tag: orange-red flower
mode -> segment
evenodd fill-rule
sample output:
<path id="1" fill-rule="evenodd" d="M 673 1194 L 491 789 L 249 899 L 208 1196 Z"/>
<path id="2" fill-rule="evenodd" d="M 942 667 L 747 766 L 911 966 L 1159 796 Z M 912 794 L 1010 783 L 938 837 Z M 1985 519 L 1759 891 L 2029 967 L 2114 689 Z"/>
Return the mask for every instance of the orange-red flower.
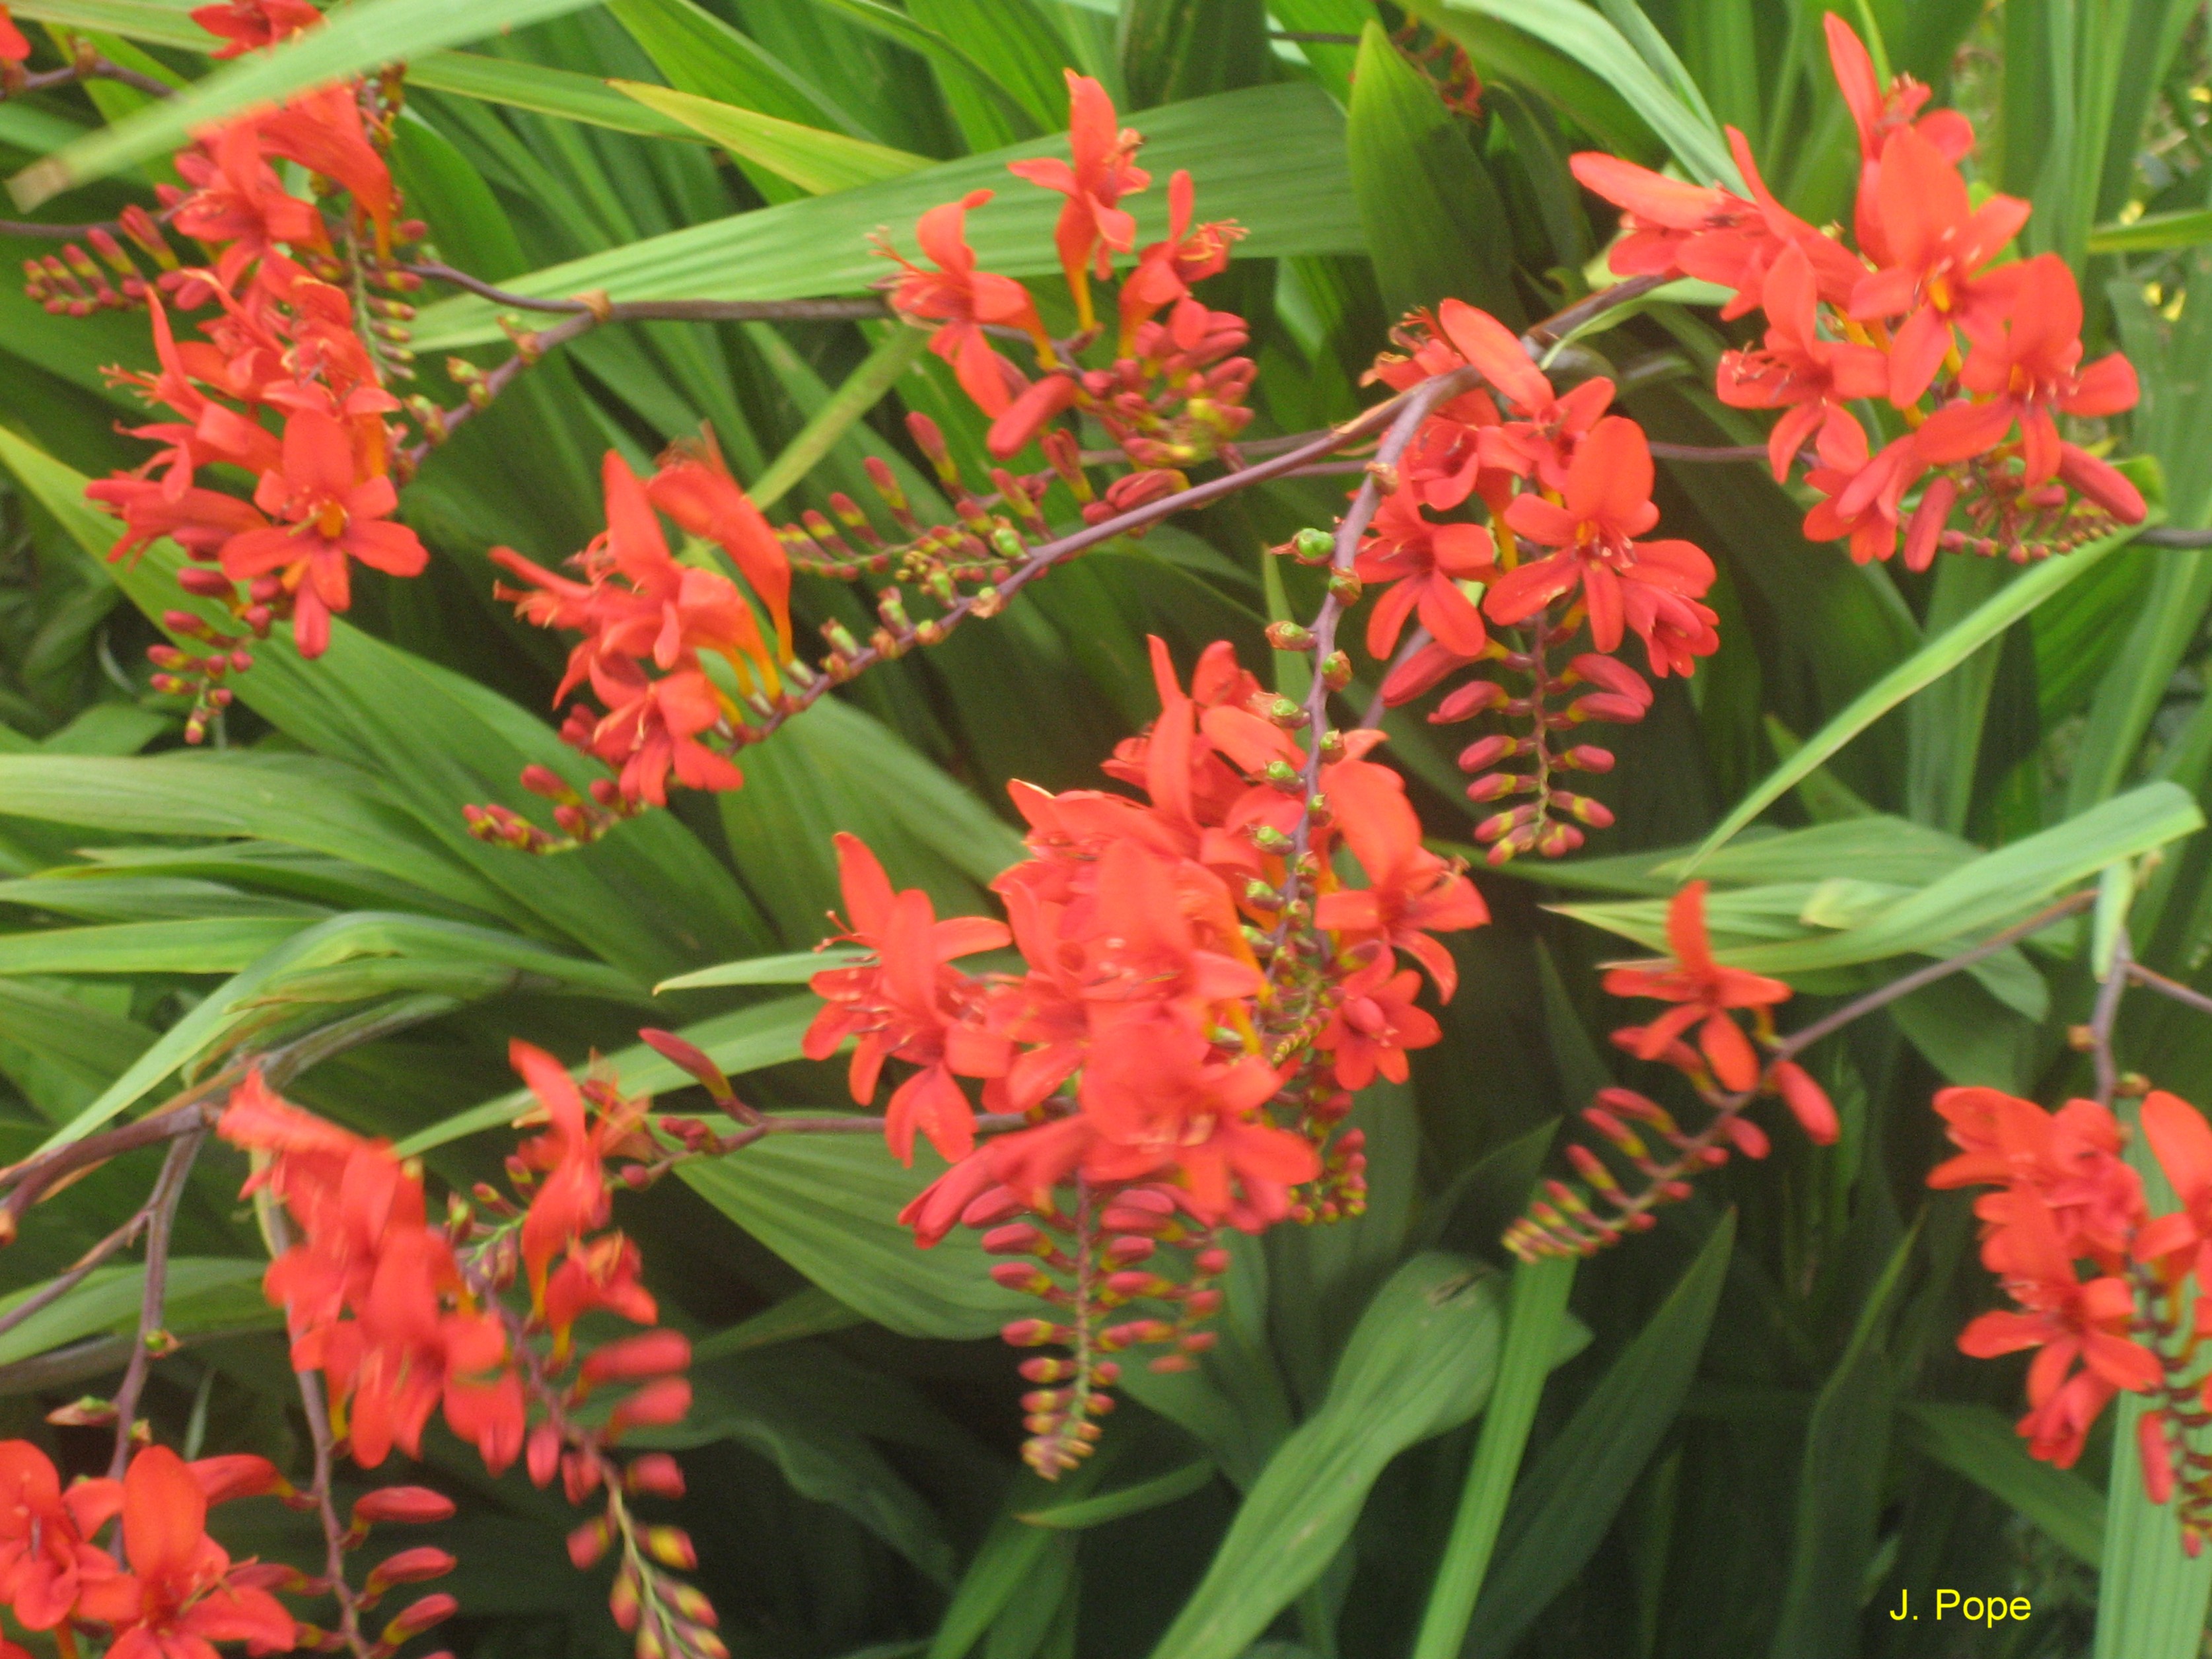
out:
<path id="1" fill-rule="evenodd" d="M 412 530 L 388 520 L 398 501 L 390 477 L 362 465 L 351 428 L 334 416 L 311 409 L 294 413 L 285 429 L 282 466 L 263 473 L 255 495 L 257 506 L 283 523 L 246 531 L 227 540 L 222 550 L 222 568 L 235 580 L 278 574 L 295 602 L 294 630 L 303 656 L 318 656 L 328 645 L 331 614 L 350 605 L 350 562 L 356 560 L 391 574 L 410 577 L 425 568 L 428 554 Z"/>
<path id="2" fill-rule="evenodd" d="M 1667 932 L 1672 958 L 1613 965 L 1603 986 L 1609 995 L 1659 1000 L 1679 1005 L 1626 1037 L 1639 1059 L 1656 1060 L 1678 1038 L 1697 1025 L 1698 1047 L 1714 1075 L 1725 1088 L 1740 1092 L 1757 1086 L 1762 1068 L 1752 1042 L 1730 1016 L 1731 1010 L 1768 1007 L 1790 998 L 1791 988 L 1780 981 L 1718 964 L 1712 957 L 1704 910 L 1708 884 L 1700 879 L 1680 888 L 1669 906 Z"/>
<path id="3" fill-rule="evenodd" d="M 1593 642 L 1601 653 L 1617 650 L 1626 629 L 1645 639 L 1656 674 L 1685 667 L 1688 655 L 1706 653 L 1717 647 L 1713 613 L 1697 602 L 1715 576 L 1711 557 L 1686 540 L 1637 541 L 1658 521 L 1658 509 L 1649 498 L 1655 477 L 1649 446 L 1641 428 L 1626 417 L 1609 416 L 1597 422 L 1577 447 L 1565 479 L 1563 503 L 1527 491 L 1516 496 L 1505 514 L 1505 524 L 1518 535 L 1559 550 L 1500 574 L 1485 599 L 1485 609 L 1496 622 L 1516 624 L 1578 589 L 1588 611 Z"/>
<path id="4" fill-rule="evenodd" d="M 204 5 L 189 13 L 191 20 L 227 43 L 210 54 L 217 59 L 228 58 L 272 45 L 301 30 L 320 24 L 321 13 L 307 0 L 222 0 L 221 3 Z"/>
<path id="5" fill-rule="evenodd" d="M 914 1137 L 918 1130 L 948 1159 L 963 1158 L 974 1146 L 974 1114 L 954 1075 L 1003 1076 L 1011 1056 L 1009 1042 L 980 1030 L 957 998 L 962 977 L 946 965 L 962 957 L 1006 946 L 1012 938 L 1004 924 L 978 917 L 937 919 L 928 895 L 918 888 L 895 893 L 874 854 L 856 837 L 842 832 L 836 837 L 843 896 L 849 919 L 839 936 L 875 953 L 872 963 L 818 972 L 811 985 L 825 1003 L 803 1040 L 808 1059 L 827 1059 L 850 1036 L 859 1039 L 848 1076 L 853 1099 L 864 1105 L 872 1102 L 884 1060 L 897 1058 L 921 1067 L 895 1091 L 885 1113 L 886 1140 L 902 1162 L 911 1162 Z"/>
<path id="6" fill-rule="evenodd" d="M 1133 251 L 1137 230 L 1133 216 L 1117 205 L 1122 197 L 1147 189 L 1152 176 L 1134 162 L 1141 136 L 1120 127 L 1111 99 L 1099 82 L 1070 70 L 1063 70 L 1069 93 L 1071 162 L 1048 157 L 1008 163 L 1008 171 L 1030 182 L 1067 197 L 1055 230 L 1055 242 L 1067 283 L 1076 301 L 1079 325 L 1087 330 L 1094 321 L 1089 284 L 1093 275 L 1103 279 L 1110 273 L 1110 252 Z"/>
<path id="7" fill-rule="evenodd" d="M 2027 222 L 2031 204 L 2019 198 L 1993 194 L 1977 209 L 1953 163 L 1919 131 L 1906 125 L 1892 132 L 1882 148 L 1876 198 L 1882 268 L 1859 281 L 1849 301 L 1851 316 L 1864 320 L 1903 316 L 1890 344 L 1890 397 L 1900 407 L 1918 402 L 1953 347 L 1953 324 L 1976 328 L 2004 305 L 2011 289 L 2007 271 L 1984 270 Z"/>
<path id="8" fill-rule="evenodd" d="M 1781 253 L 1765 276 L 1760 300 L 1768 320 L 1762 349 L 1723 353 L 1717 374 L 1716 392 L 1723 402 L 1736 407 L 1789 410 L 1769 434 L 1769 459 L 1776 479 L 1784 480 L 1798 453 L 1814 432 L 1857 422 L 1844 404 L 1850 399 L 1881 395 L 1888 385 L 1888 366 L 1882 354 L 1870 347 L 1822 338 L 1817 322 L 1818 289 L 1815 276 L 1802 249 L 1793 246 Z"/>
<path id="9" fill-rule="evenodd" d="M 88 1586 L 79 1611 L 87 1620 L 112 1626 L 116 1636 L 106 1651 L 116 1659 L 217 1659 L 214 1644 L 244 1641 L 254 1654 L 290 1650 L 297 1641 L 294 1620 L 267 1590 L 246 1581 L 245 1571 L 204 1530 L 209 1500 L 187 1463 L 166 1447 L 153 1444 L 136 1455 L 120 1485 L 123 1545 L 131 1571 Z"/>
<path id="10" fill-rule="evenodd" d="M 2008 270 L 2009 294 L 2002 313 L 1978 318 L 1967 325 L 1975 344 L 1960 374 L 1960 384 L 1978 399 L 1955 401 L 1932 415 L 1916 434 L 1915 444 L 1929 462 L 1942 465 L 1984 453 L 2003 441 L 2017 422 L 2021 433 L 2026 484 L 2040 484 L 2059 473 L 2065 448 L 2057 432 L 2053 411 L 2093 418 L 2118 414 L 2135 406 L 2139 393 L 2136 371 L 2124 354 L 2115 352 L 2086 367 L 2081 366 L 2082 307 L 2072 272 L 2059 255 L 2045 253 Z"/>
<path id="11" fill-rule="evenodd" d="M 1340 934 L 1346 943 L 1378 939 L 1413 957 L 1434 978 L 1440 996 L 1448 1001 L 1456 988 L 1456 968 L 1449 951 L 1431 934 L 1484 926 L 1490 917 L 1481 894 L 1459 867 L 1422 847 L 1420 828 L 1397 773 L 1372 762 L 1349 760 L 1325 769 L 1322 786 L 1346 840 L 1370 882 L 1364 889 L 1341 889 L 1322 894 L 1315 908 L 1316 925 Z"/>
<path id="12" fill-rule="evenodd" d="M 1019 376 L 993 347 L 985 331 L 989 326 L 1017 326 L 1029 332 L 1044 356 L 1051 356 L 1050 343 L 1027 291 L 1012 278 L 979 270 L 965 234 L 966 214 L 994 199 L 994 191 L 978 188 L 957 202 L 933 207 L 921 215 L 916 228 L 917 243 L 937 270 L 924 270 L 884 242 L 878 251 L 902 268 L 891 293 L 891 305 L 906 316 L 939 322 L 929 348 L 953 368 L 960 384 L 979 407 L 994 418 L 1008 409 Z"/>
<path id="13" fill-rule="evenodd" d="M 16 66 L 27 60 L 31 53 L 30 44 L 15 24 L 4 5 L 0 5 L 0 65 Z"/>

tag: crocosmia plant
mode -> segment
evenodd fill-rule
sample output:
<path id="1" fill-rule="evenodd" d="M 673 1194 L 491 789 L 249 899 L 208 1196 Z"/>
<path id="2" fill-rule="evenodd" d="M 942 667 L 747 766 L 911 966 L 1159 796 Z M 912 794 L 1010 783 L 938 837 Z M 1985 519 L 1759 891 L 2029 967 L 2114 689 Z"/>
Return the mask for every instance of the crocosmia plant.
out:
<path id="1" fill-rule="evenodd" d="M 0 317 L 0 1659 L 219 1659 L 232 1653 L 504 1659 L 1273 1659 L 2006 1654 L 2194 1659 L 2212 1595 L 2212 304 L 2204 18 L 2172 0 L 1820 9 L 1771 0 L 501 0 L 0 5 L 0 140 L 25 282 Z"/>

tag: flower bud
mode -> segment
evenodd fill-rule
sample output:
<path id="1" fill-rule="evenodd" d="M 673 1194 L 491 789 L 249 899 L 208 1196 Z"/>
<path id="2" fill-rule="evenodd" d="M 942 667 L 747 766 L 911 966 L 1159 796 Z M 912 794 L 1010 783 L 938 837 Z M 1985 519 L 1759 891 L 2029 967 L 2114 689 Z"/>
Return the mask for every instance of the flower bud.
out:
<path id="1" fill-rule="evenodd" d="M 632 1493 L 672 1498 L 681 1498 L 686 1490 L 684 1474 L 675 1458 L 665 1452 L 650 1452 L 634 1458 L 623 1472 L 623 1489 Z"/>
<path id="2" fill-rule="evenodd" d="M 371 1570 L 364 1583 L 367 1593 L 374 1596 L 395 1585 L 428 1581 L 452 1571 L 457 1565 L 456 1558 L 447 1551 L 429 1547 L 420 1547 L 397 1553 Z"/>
<path id="3" fill-rule="evenodd" d="M 1839 1123 L 1832 1104 L 1826 1092 L 1809 1073 L 1793 1061 L 1784 1060 L 1773 1066 L 1769 1074 L 1770 1084 L 1779 1094 L 1809 1139 L 1820 1145 L 1833 1145 L 1839 1133 Z"/>
<path id="4" fill-rule="evenodd" d="M 1328 562 L 1334 556 L 1334 537 L 1330 532 L 1314 527 L 1301 529 L 1293 538 L 1290 544 L 1293 557 L 1302 563 L 1316 565 Z"/>
<path id="5" fill-rule="evenodd" d="M 1293 621 L 1278 621 L 1270 623 L 1265 631 L 1268 643 L 1275 650 L 1285 652 L 1306 652 L 1314 648 L 1315 636 L 1310 629 Z"/>
<path id="6" fill-rule="evenodd" d="M 662 1565 L 689 1571 L 696 1566 L 696 1549 L 688 1534 L 681 1528 L 660 1525 L 645 1528 L 641 1535 L 641 1542 L 647 1553 Z"/>
<path id="7" fill-rule="evenodd" d="M 610 1415 L 605 1431 L 611 1442 L 632 1426 L 663 1426 L 680 1421 L 690 1407 L 692 1391 L 689 1381 L 679 1377 L 664 1377 L 647 1384 L 619 1402 Z"/>
<path id="8" fill-rule="evenodd" d="M 654 1329 L 612 1342 L 595 1350 L 584 1361 L 579 1374 L 586 1387 L 610 1380 L 628 1381 L 684 1370 L 690 1363 L 691 1346 L 685 1335 L 673 1330 Z"/>
<path id="9" fill-rule="evenodd" d="M 607 1518 L 603 1516 L 595 1517 L 575 1528 L 566 1538 L 567 1551 L 573 1565 L 579 1571 L 588 1570 L 601 1559 L 612 1541 L 613 1528 Z"/>
<path id="10" fill-rule="evenodd" d="M 2137 1448 L 2146 1494 L 2154 1504 L 2166 1504 L 2173 1494 L 2174 1475 L 2166 1436 L 2166 1414 L 2162 1411 L 2148 1411 L 2139 1416 L 2136 1425 Z"/>
<path id="11" fill-rule="evenodd" d="M 455 1504 L 441 1493 L 421 1486 L 391 1486 L 364 1493 L 353 1505 L 352 1520 L 358 1528 L 381 1522 L 428 1524 L 450 1519 L 455 1512 Z"/>
<path id="12" fill-rule="evenodd" d="M 453 1615 L 459 1608 L 458 1600 L 449 1594 L 437 1593 L 420 1599 L 392 1620 L 381 1632 L 380 1641 L 394 1648 Z"/>

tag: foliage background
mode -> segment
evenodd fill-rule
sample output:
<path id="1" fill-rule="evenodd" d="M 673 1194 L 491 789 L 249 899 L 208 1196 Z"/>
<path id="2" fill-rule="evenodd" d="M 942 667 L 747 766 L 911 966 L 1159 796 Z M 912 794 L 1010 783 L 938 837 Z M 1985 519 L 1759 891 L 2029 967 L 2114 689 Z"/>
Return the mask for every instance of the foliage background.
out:
<path id="1" fill-rule="evenodd" d="M 1838 1146 L 1790 1134 L 1573 1280 L 1570 1317 L 1528 1311 L 1568 1290 L 1525 1270 L 1509 1299 L 1495 1241 L 1564 1121 L 1625 1064 L 1593 965 L 1646 933 L 1680 866 L 1668 866 L 1811 735 L 1930 641 L 1944 672 L 1784 792 L 1755 831 L 1702 871 L 1723 939 L 1820 944 L 1793 979 L 1809 999 L 1875 982 L 1942 942 L 1961 871 L 2021 904 L 2171 838 L 2212 786 L 2211 550 L 2124 549 L 2036 576 L 2038 604 L 2002 629 L 1950 630 L 2021 578 L 2005 566 L 1944 560 L 1928 577 L 1848 560 L 1797 535 L 1799 506 L 1755 466 L 1668 465 L 1668 531 L 1710 549 L 1724 645 L 1690 683 L 1668 682 L 1602 789 L 1621 827 L 1567 864 L 1483 877 L 1498 921 L 1460 945 L 1463 985 L 1410 1085 L 1365 1098 L 1374 1198 L 1358 1221 L 1240 1251 L 1223 1348 L 1200 1375 L 1133 1384 L 1108 1452 L 1055 1492 L 1016 1472 L 1012 1361 L 988 1334 L 1022 1307 L 986 1279 L 973 1243 L 917 1254 L 890 1218 L 927 1173 L 834 1140 L 770 1141 L 627 1205 L 667 1316 L 698 1341 L 699 1403 L 683 1447 L 693 1495 L 680 1506 L 735 1654 L 1378 1656 L 1407 1650 L 1494 1389 L 1540 1389 L 1522 1458 L 1504 1433 L 1475 1468 L 1504 1503 L 1467 1650 L 1475 1656 L 2074 1654 L 2179 1659 L 2197 1650 L 2212 1565 L 2183 1565 L 2172 1529 L 2102 1442 L 2075 1472 L 2033 1466 L 2010 1435 L 2017 1367 L 1967 1364 L 1950 1337 L 1987 1295 L 1963 1194 L 1931 1197 L 1929 1096 L 1947 1079 L 2046 1097 L 2079 1081 L 2064 1031 L 2086 1014 L 2084 939 L 1917 994 L 1814 1052 L 1845 1128 Z M 465 800 L 526 806 L 526 760 L 581 776 L 545 714 L 562 648 L 491 601 L 495 543 L 550 563 L 595 528 L 596 456 L 654 451 L 711 420 L 741 477 L 756 478 L 805 430 L 829 442 L 786 508 L 855 488 L 866 454 L 933 500 L 900 417 L 925 411 L 979 458 L 980 425 L 937 362 L 879 325 L 652 325 L 609 329 L 532 369 L 408 489 L 404 514 L 441 556 L 410 583 L 371 579 L 326 659 L 271 646 L 211 753 L 185 753 L 142 650 L 172 599 L 160 549 L 135 574 L 106 568 L 78 477 L 137 463 L 100 367 L 150 361 L 143 319 L 56 319 L 0 290 L 0 1161 L 158 1097 L 239 1042 L 258 1044 L 407 1000 L 420 1022 L 295 1085 L 303 1101 L 419 1151 L 441 1181 L 483 1174 L 513 1103 L 504 1047 L 520 1033 L 577 1060 L 617 1052 L 627 1081 L 674 1090 L 639 1024 L 684 1025 L 769 1105 L 836 1104 L 830 1070 L 798 1061 L 810 1000 L 787 986 L 657 997 L 659 981 L 716 962 L 810 945 L 836 895 L 829 834 L 860 833 L 944 911 L 986 908 L 982 884 L 1018 854 L 1003 785 L 1090 785 L 1111 744 L 1153 711 L 1144 636 L 1158 633 L 1184 663 L 1218 636 L 1264 661 L 1270 616 L 1310 614 L 1313 574 L 1261 552 L 1341 498 L 1326 479 L 1280 483 L 1086 556 L 1000 618 L 878 672 L 748 756 L 743 792 L 694 797 L 571 858 L 531 860 L 469 841 Z M 1486 82 L 1479 117 L 1452 112 L 1380 40 L 1290 42 L 1284 33 L 1358 36 L 1366 0 L 622 0 L 592 8 L 475 0 L 466 53 L 416 0 L 361 0 L 380 53 L 416 60 L 396 165 L 452 263 L 549 295 L 855 293 L 874 273 L 861 240 L 1048 145 L 1065 64 L 1104 79 L 1156 175 L 1197 173 L 1201 209 L 1253 234 L 1211 299 L 1254 323 L 1259 431 L 1297 431 L 1358 406 L 1358 377 L 1407 307 L 1447 292 L 1519 325 L 1583 292 L 1609 222 L 1572 186 L 1565 158 L 1598 145 L 1656 164 L 1740 125 L 1793 208 L 1819 222 L 1849 213 L 1852 131 L 1802 0 L 1415 0 L 1418 20 L 1465 46 Z M 2168 519 L 2200 526 L 2212 510 L 2212 278 L 2203 9 L 2188 0 L 1859 0 L 1849 10 L 1892 60 L 1975 116 L 1989 186 L 2033 197 L 2030 249 L 2068 258 L 2090 300 L 2089 353 L 2124 346 L 2146 394 L 2123 443 L 2162 465 Z M 210 1151 L 187 1194 L 172 1303 L 183 1352 L 156 1368 L 149 1406 L 166 1436 L 301 1460 L 240 1167 Z M 566 1510 L 518 1477 L 489 1483 L 458 1447 L 432 1450 L 435 1484 L 466 1495 L 456 1644 L 471 1656 L 614 1654 L 602 1585 L 568 1571 Z M 44 1415 L 119 1366 L 137 1271 L 104 1272 L 0 1341 L 0 1435 L 34 1434 L 88 1468 L 99 1447 Z M 1578 343 L 1656 439 L 1754 442 L 1761 434 L 1712 400 L 1711 313 L 1661 303 Z M 88 33 L 115 60 L 182 83 L 208 70 L 182 0 L 36 0 L 25 21 Z M 2171 975 L 2212 988 L 2212 851 L 2182 841 L 2136 904 L 2137 951 Z M 39 1211 L 3 1267 L 15 1291 L 65 1264 L 135 1202 L 154 1155 L 118 1160 Z M 2131 1003 L 2123 1058 L 2194 1101 L 2212 1104 L 2212 1024 Z M 127 88 L 0 103 L 9 171 L 148 101 Z M 1440 845 L 1465 841 L 1450 734 L 1394 719 L 1395 748 Z M 423 382 L 501 354 L 492 308 L 441 298 L 418 324 Z M 1881 1616 L 1938 1586 L 2032 1597 L 2025 1626 L 1965 1634 Z M 1048 210 L 1013 195 L 978 216 L 977 244 L 994 268 L 1041 273 Z M 134 159 L 46 210 L 99 217 L 166 175 Z M 1851 943 L 1880 905 L 1948 879 L 1929 927 Z M 891 390 L 860 418 L 830 400 L 865 362 Z M 850 592 L 801 583 L 809 622 L 863 611 Z M 251 1542 L 283 1555 L 306 1542 L 272 1504 Z M 606 83 L 663 84 L 708 104 L 640 101 Z"/>

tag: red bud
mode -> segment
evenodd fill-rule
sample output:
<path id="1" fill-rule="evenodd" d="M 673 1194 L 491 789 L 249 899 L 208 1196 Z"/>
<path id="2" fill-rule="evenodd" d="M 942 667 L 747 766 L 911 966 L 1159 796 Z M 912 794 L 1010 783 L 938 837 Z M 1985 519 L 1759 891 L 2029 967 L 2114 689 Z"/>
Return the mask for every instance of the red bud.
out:
<path id="1" fill-rule="evenodd" d="M 655 1452 L 642 1455 L 631 1461 L 623 1471 L 623 1487 L 630 1492 L 672 1498 L 683 1497 L 685 1488 L 684 1478 L 676 1460 L 667 1453 Z"/>
<path id="2" fill-rule="evenodd" d="M 611 1380 L 627 1381 L 668 1374 L 686 1369 L 691 1359 L 691 1344 L 680 1332 L 657 1328 L 612 1342 L 592 1352 L 583 1362 L 580 1378 L 588 1386 Z"/>
<path id="3" fill-rule="evenodd" d="M 692 1392 L 690 1382 L 679 1377 L 665 1377 L 645 1385 L 617 1405 L 607 1423 L 607 1435 L 611 1441 L 632 1426 L 663 1426 L 680 1421 L 690 1407 Z"/>
<path id="4" fill-rule="evenodd" d="M 352 1514 L 356 1525 L 391 1522 L 424 1524 L 445 1521 L 455 1513 L 455 1504 L 441 1492 L 418 1486 L 391 1486 L 367 1492 L 355 1503 Z"/>

